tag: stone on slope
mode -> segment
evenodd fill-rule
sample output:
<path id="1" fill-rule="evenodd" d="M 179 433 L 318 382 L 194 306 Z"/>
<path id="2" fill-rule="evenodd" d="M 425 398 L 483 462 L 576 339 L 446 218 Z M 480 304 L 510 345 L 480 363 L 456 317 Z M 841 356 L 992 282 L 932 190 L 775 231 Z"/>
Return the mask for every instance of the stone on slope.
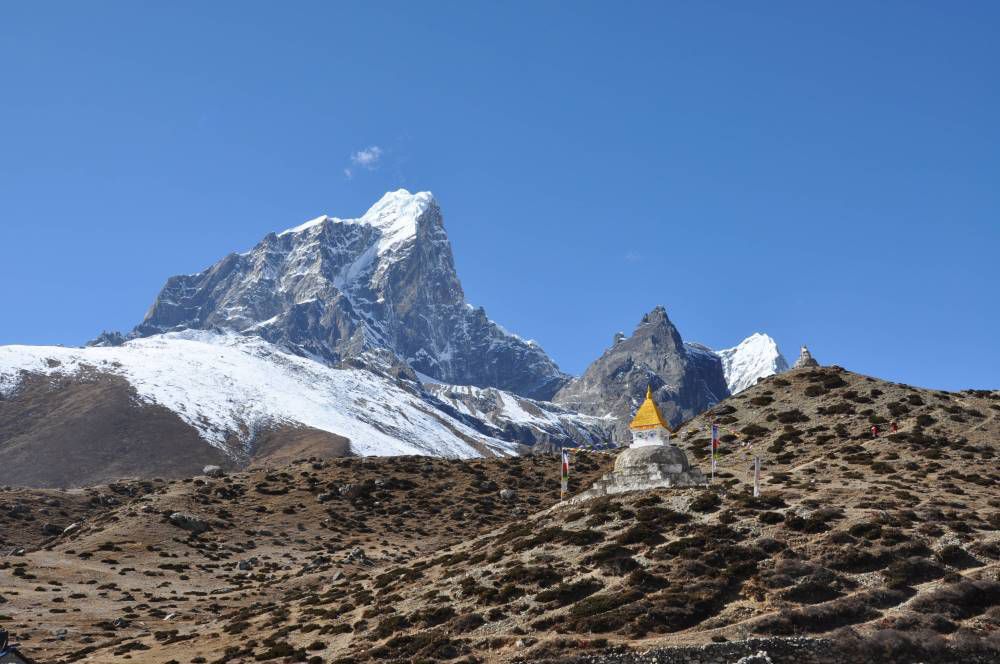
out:
<path id="1" fill-rule="evenodd" d="M 169 515 L 170 523 L 182 529 L 187 530 L 195 534 L 199 534 L 208 531 L 211 527 L 207 521 L 197 516 L 180 512 L 175 512 Z"/>

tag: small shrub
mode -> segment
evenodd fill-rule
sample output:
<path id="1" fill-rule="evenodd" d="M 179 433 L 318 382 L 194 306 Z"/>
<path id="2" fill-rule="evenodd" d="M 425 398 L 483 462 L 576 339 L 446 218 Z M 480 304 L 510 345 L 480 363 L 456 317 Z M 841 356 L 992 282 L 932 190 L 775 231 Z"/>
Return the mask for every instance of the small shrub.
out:
<path id="1" fill-rule="evenodd" d="M 571 583 L 561 583 L 537 594 L 534 599 L 541 603 L 554 602 L 556 607 L 567 606 L 591 595 L 601 589 L 603 585 L 597 580 L 588 578 Z"/>
<path id="2" fill-rule="evenodd" d="M 772 525 L 783 522 L 785 517 L 781 513 L 770 511 L 764 511 L 758 516 L 758 520 L 762 523 Z"/>
<path id="3" fill-rule="evenodd" d="M 690 503 L 690 510 L 702 513 L 707 513 L 716 511 L 721 504 L 721 500 L 718 494 L 712 491 L 703 491 Z"/>

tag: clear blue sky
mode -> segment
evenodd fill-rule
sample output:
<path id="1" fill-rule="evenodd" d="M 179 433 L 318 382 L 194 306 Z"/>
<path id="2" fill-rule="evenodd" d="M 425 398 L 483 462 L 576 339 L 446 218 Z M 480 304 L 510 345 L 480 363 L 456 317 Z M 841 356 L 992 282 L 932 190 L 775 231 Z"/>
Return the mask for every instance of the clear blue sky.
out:
<path id="1" fill-rule="evenodd" d="M 685 338 L 723 348 L 758 330 L 773 335 L 791 361 L 804 341 L 820 361 L 895 380 L 938 388 L 1000 387 L 1000 4 L 993 2 L 473 3 L 5 2 L 0 10 L 0 343 L 80 344 L 104 328 L 127 330 L 139 321 L 168 275 L 199 271 L 229 252 L 246 250 L 265 234 L 322 214 L 359 215 L 387 189 L 432 190 L 440 201 L 468 299 L 510 330 L 539 341 L 564 369 L 577 374 L 609 344 L 616 329 L 630 332 L 645 311 L 662 302 Z M 381 149 L 376 159 L 350 158 L 373 145 Z"/>

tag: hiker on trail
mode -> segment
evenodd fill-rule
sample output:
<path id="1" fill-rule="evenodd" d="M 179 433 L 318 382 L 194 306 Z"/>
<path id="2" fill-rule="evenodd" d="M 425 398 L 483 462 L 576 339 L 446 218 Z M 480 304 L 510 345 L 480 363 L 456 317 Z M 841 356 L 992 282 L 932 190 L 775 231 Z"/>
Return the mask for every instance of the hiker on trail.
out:
<path id="1" fill-rule="evenodd" d="M 890 427 L 891 433 L 895 433 L 898 431 L 898 427 L 897 422 L 893 420 L 890 425 Z"/>
<path id="2" fill-rule="evenodd" d="M 872 437 L 873 438 L 878 438 L 879 429 L 877 425 L 872 425 L 871 429 Z"/>

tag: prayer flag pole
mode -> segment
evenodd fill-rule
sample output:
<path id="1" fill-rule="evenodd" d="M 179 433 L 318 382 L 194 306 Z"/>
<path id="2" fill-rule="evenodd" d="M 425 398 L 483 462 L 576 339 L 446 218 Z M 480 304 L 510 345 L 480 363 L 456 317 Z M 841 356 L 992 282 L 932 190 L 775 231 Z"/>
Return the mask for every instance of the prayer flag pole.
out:
<path id="1" fill-rule="evenodd" d="M 561 447 L 561 484 L 560 501 L 564 500 L 568 491 L 569 463 L 569 451 Z"/>
<path id="2" fill-rule="evenodd" d="M 754 478 L 753 497 L 759 497 L 760 493 L 760 478 L 761 460 L 759 456 L 754 456 Z"/>
<path id="3" fill-rule="evenodd" d="M 711 441 L 711 481 L 714 481 L 714 476 L 716 468 L 716 461 L 717 451 L 719 447 L 719 429 L 718 424 L 713 423 L 711 431 L 712 440 Z"/>

